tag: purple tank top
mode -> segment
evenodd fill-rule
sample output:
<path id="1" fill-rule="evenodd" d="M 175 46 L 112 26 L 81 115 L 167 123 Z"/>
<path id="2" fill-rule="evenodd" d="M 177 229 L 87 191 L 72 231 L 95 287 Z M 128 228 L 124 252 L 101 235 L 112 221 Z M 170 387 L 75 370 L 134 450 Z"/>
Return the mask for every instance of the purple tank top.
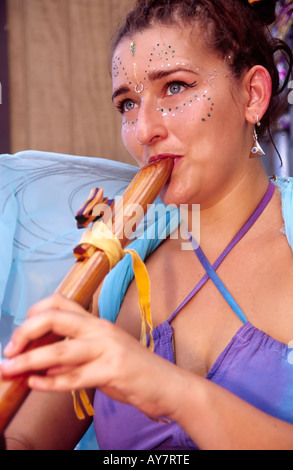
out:
<path id="1" fill-rule="evenodd" d="M 265 196 L 253 214 L 217 260 L 212 267 L 199 247 L 191 237 L 196 254 L 205 268 L 207 273 L 183 302 L 167 321 L 155 328 L 153 332 L 155 353 L 175 364 L 173 345 L 173 332 L 171 322 L 187 303 L 205 283 L 208 279 L 212 280 L 244 324 L 235 335 L 213 365 L 206 378 L 228 390 L 259 409 L 271 415 L 293 424 L 293 364 L 288 360 L 290 351 L 288 346 L 275 340 L 249 323 L 237 304 L 218 277 L 215 271 L 231 250 L 247 232 L 260 215 L 272 197 L 274 191 L 274 187 L 271 183 Z M 134 407 L 112 400 L 97 390 L 95 395 L 94 404 L 95 413 L 94 420 L 96 435 L 101 450 L 197 450 L 197 446 L 181 428 L 176 422 L 159 423 L 149 418 Z"/>

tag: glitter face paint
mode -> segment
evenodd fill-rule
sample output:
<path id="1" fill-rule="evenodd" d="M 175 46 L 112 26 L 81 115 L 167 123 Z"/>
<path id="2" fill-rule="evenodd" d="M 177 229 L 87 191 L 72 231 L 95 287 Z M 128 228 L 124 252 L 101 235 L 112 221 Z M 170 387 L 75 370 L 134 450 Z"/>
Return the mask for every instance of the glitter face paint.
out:
<path id="1" fill-rule="evenodd" d="M 181 100 L 176 100 L 175 106 L 171 101 L 175 94 L 171 96 L 171 99 L 158 100 L 156 110 L 164 118 L 170 118 L 174 119 L 187 114 L 189 110 L 201 101 L 205 102 L 205 112 L 200 118 L 200 123 L 206 123 L 212 116 L 215 104 L 212 92 L 219 74 L 216 69 L 207 73 L 201 73 L 200 67 L 180 61 L 176 56 L 176 48 L 169 44 L 157 42 L 153 46 L 150 51 L 146 56 L 145 68 L 143 72 L 138 74 L 137 63 L 133 61 L 133 71 L 129 66 L 124 66 L 123 61 L 119 55 L 114 55 L 112 73 L 113 79 L 117 79 L 120 87 L 128 87 L 131 89 L 143 99 L 144 92 L 148 90 L 150 83 L 149 76 L 154 73 L 180 69 L 193 71 L 201 77 L 201 81 L 204 85 L 204 90 L 197 91 L 195 82 L 190 85 L 190 93 L 184 95 Z M 136 131 L 137 118 L 133 110 L 132 112 L 123 113 L 122 131 L 127 133 Z M 130 54 L 134 58 L 136 46 L 133 40 L 130 44 Z M 134 80 L 129 77 L 134 76 Z M 131 114 L 131 118 L 127 117 Z"/>
<path id="2" fill-rule="evenodd" d="M 243 115 L 247 101 L 246 76 L 236 84 L 228 63 L 216 54 L 207 46 L 202 29 L 156 25 L 123 39 L 119 42 L 113 55 L 113 103 L 122 114 L 122 140 L 127 151 L 141 167 L 152 161 L 171 155 L 175 163 L 171 178 L 160 196 L 165 204 L 204 204 L 206 208 L 215 203 L 214 194 L 224 194 L 247 169 L 247 161 L 244 157 L 246 148 L 251 149 L 251 143 L 247 141 L 247 125 Z M 145 88 L 140 94 L 135 91 L 135 86 L 142 82 Z M 130 42 L 135 41 L 135 56 L 131 55 Z M 134 64 L 136 64 L 136 77 L 134 71 Z M 234 95 L 237 84 L 237 96 Z"/>

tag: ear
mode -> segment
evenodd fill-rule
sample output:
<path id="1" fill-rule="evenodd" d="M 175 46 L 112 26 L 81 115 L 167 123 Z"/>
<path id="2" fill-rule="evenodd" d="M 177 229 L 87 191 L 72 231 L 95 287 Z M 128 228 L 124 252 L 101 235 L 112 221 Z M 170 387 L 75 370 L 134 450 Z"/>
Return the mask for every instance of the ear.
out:
<path id="1" fill-rule="evenodd" d="M 259 120 L 260 121 L 266 112 L 268 108 L 270 102 L 272 90 L 272 81 L 269 73 L 265 67 L 258 65 L 256 65 L 249 70 L 246 74 L 244 78 L 244 84 L 246 89 L 247 97 L 245 113 L 246 120 L 250 123 L 256 124 L 257 119 L 257 115 Z"/>

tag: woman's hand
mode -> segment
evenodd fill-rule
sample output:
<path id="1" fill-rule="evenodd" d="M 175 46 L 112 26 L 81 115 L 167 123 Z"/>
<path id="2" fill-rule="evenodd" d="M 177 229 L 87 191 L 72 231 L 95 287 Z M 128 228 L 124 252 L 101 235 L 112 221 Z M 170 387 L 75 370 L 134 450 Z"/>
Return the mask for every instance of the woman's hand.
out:
<path id="1" fill-rule="evenodd" d="M 32 388 L 42 391 L 64 391 L 87 388 L 98 388 L 112 398 L 131 404 L 150 417 L 167 417 L 177 422 L 201 449 L 292 449 L 293 435 L 293 427 L 289 424 L 265 414 L 219 386 L 180 368 L 161 358 L 140 344 L 136 339 L 110 322 L 93 317 L 79 306 L 58 295 L 54 295 L 33 307 L 23 325 L 13 334 L 11 342 L 6 351 L 8 360 L 0 365 L 0 370 L 4 377 L 11 377 L 17 374 L 30 373 L 29 384 Z M 30 341 L 41 337 L 50 331 L 68 339 L 48 346 L 44 346 L 28 352 L 22 352 Z M 45 376 L 38 376 L 38 372 L 46 370 Z"/>
<path id="2" fill-rule="evenodd" d="M 165 383 L 176 383 L 177 367 L 154 354 L 123 330 L 109 322 L 89 315 L 82 307 L 57 294 L 40 302 L 30 309 L 27 319 L 14 333 L 9 344 L 4 352 L 7 359 L 0 367 L 0 371 L 4 377 L 9 377 L 30 372 L 29 386 L 34 389 L 42 391 L 67 391 L 88 388 L 98 388 L 112 398 L 132 404 L 151 416 L 171 415 L 176 402 L 174 402 L 174 393 L 178 392 L 175 386 L 171 390 Z M 50 345 L 41 347 L 28 352 L 24 351 L 29 342 L 52 332 L 67 339 Z M 44 376 L 38 375 L 39 371 L 46 371 Z"/>

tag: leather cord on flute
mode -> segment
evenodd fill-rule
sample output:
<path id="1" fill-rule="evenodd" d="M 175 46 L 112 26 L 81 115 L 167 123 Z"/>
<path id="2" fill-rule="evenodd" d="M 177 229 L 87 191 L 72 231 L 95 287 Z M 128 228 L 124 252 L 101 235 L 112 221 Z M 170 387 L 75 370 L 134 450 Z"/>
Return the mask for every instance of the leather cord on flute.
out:
<path id="1" fill-rule="evenodd" d="M 112 226 L 115 233 L 115 237 L 120 240 L 123 249 L 128 243 L 131 233 L 129 233 L 133 214 L 122 209 L 137 204 L 142 208 L 141 213 L 142 219 L 147 211 L 148 205 L 153 203 L 166 183 L 173 168 L 173 161 L 171 157 L 153 162 L 139 170 L 134 178 L 125 191 L 113 210 Z M 88 309 L 88 307 L 93 296 L 110 269 L 110 263 L 106 254 L 99 249 L 94 247 L 90 256 L 80 257 L 75 263 L 65 278 L 57 289 L 58 293 Z M 12 380 L 0 379 L 0 434 L 2 434 L 30 391 L 27 383 L 28 375 L 13 378 Z M 43 345 L 47 345 L 62 339 L 50 333 L 43 338 L 31 343 L 26 350 L 30 350 Z M 136 223 L 140 222 L 136 217 Z"/>

